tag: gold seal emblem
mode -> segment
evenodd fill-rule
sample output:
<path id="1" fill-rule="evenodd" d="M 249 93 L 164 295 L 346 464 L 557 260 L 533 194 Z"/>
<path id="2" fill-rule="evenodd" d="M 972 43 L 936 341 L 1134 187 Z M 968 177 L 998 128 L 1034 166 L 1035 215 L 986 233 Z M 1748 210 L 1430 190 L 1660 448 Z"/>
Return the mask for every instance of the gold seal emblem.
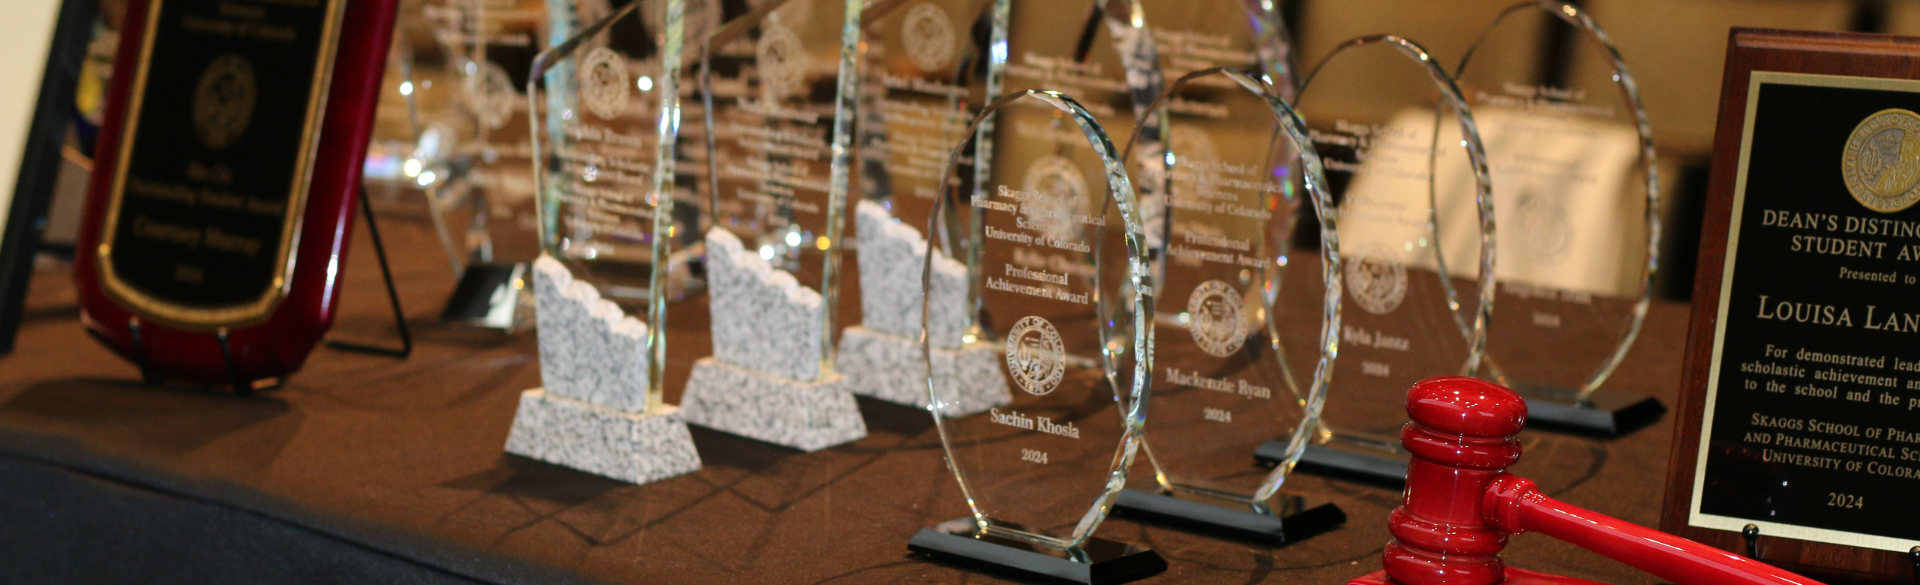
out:
<path id="1" fill-rule="evenodd" d="M 229 53 L 219 57 L 210 63 L 197 84 L 193 106 L 193 120 L 196 134 L 203 144 L 210 148 L 221 149 L 233 144 L 247 130 L 254 109 L 257 93 L 254 74 L 248 61 L 239 55 Z"/>
<path id="2" fill-rule="evenodd" d="M 1867 208 L 1884 213 L 1899 212 L 1920 201 L 1920 189 L 1915 188 L 1920 182 L 1920 115 L 1906 109 L 1887 109 L 1872 114 L 1857 125 L 1850 135 L 1843 154 L 1843 174 L 1846 186 L 1854 199 Z"/>

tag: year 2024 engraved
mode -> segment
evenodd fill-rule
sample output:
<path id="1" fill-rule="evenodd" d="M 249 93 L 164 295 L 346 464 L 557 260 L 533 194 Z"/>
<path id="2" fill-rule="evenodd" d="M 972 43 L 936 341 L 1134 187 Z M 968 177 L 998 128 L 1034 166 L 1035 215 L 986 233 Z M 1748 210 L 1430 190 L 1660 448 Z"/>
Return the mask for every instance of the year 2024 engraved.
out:
<path id="1" fill-rule="evenodd" d="M 1829 492 L 1827 505 L 1833 507 L 1838 507 L 1852 509 L 1864 509 L 1864 497 L 1855 495 L 1835 493 Z"/>
<path id="2" fill-rule="evenodd" d="M 1367 361 L 1362 361 L 1362 374 L 1368 376 L 1387 377 L 1391 375 L 1391 370 L 1389 365 L 1382 363 Z"/>
<path id="3" fill-rule="evenodd" d="M 1048 455 L 1046 452 L 1029 449 L 1021 449 L 1021 459 L 1024 461 L 1041 464 L 1048 464 Z"/>
<path id="4" fill-rule="evenodd" d="M 1231 422 L 1232 418 L 1231 411 L 1224 409 L 1208 407 L 1203 408 L 1203 416 L 1205 420 L 1219 422 Z"/>

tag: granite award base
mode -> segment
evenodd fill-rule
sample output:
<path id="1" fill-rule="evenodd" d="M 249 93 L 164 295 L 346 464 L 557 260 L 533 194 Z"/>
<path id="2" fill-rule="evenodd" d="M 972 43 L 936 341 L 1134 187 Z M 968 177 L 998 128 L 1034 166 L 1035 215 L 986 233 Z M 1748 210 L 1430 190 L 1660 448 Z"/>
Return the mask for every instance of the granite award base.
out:
<path id="1" fill-rule="evenodd" d="M 543 388 L 523 391 L 506 446 L 506 452 L 627 482 L 642 484 L 697 471 L 701 464 L 690 433 L 675 406 L 665 405 L 644 413 L 625 412 L 549 394 Z"/>
<path id="2" fill-rule="evenodd" d="M 933 349 L 929 356 L 923 357 L 922 343 L 855 325 L 844 330 L 836 357 L 835 371 L 847 378 L 850 391 L 855 394 L 918 408 L 927 408 L 928 401 L 925 359 L 930 356 L 934 379 L 943 385 L 941 395 L 948 398 L 940 410 L 943 417 L 956 418 L 979 413 L 1011 402 L 1011 396 L 1004 375 L 999 371 L 1000 353 L 992 344 L 978 343 L 956 350 Z"/>
<path id="3" fill-rule="evenodd" d="M 1644 428 L 1657 421 L 1668 409 L 1655 398 L 1645 395 L 1602 390 L 1593 393 L 1584 401 L 1575 401 L 1575 392 L 1555 388 L 1518 384 L 1511 388 L 1524 398 L 1528 406 L 1528 428 L 1551 430 L 1609 438 L 1618 437 Z"/>
<path id="4" fill-rule="evenodd" d="M 992 535 L 977 535 L 973 519 L 965 518 L 922 529 L 908 543 L 909 550 L 938 560 L 955 563 L 977 570 L 1044 582 L 1088 585 L 1125 583 L 1162 573 L 1169 567 L 1163 558 L 1151 550 L 1133 545 L 1092 537 L 1073 556 L 1067 551 Z"/>
<path id="5" fill-rule="evenodd" d="M 1314 444 L 1307 447 L 1298 462 L 1298 469 L 1315 474 L 1373 484 L 1396 489 L 1404 487 L 1406 483 L 1408 460 L 1406 455 L 1396 451 L 1342 444 L 1341 438 L 1336 436 L 1333 441 L 1337 444 Z M 1255 458 L 1263 466 L 1272 467 L 1284 459 L 1288 441 L 1276 438 L 1263 444 L 1256 449 Z"/>
<path id="6" fill-rule="evenodd" d="M 1311 502 L 1300 497 L 1281 496 L 1286 505 L 1274 515 L 1258 513 L 1251 510 L 1227 508 L 1198 498 L 1186 498 L 1178 495 L 1126 489 L 1120 492 L 1113 511 L 1116 516 L 1127 517 L 1195 532 L 1278 547 L 1295 543 L 1336 528 L 1346 521 L 1346 514 L 1332 502 Z"/>
<path id="7" fill-rule="evenodd" d="M 741 368 L 708 356 L 695 362 L 681 406 L 681 416 L 689 423 L 729 433 L 810 452 L 864 438 L 867 433 L 863 418 L 843 376 L 829 373 L 814 381 L 798 381 Z"/>

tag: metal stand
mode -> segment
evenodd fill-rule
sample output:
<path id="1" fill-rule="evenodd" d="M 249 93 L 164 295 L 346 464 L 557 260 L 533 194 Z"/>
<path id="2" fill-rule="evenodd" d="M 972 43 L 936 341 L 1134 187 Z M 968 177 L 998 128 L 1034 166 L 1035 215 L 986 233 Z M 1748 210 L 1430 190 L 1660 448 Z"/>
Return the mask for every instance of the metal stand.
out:
<path id="1" fill-rule="evenodd" d="M 922 529 L 913 537 L 908 546 L 909 550 L 937 559 L 961 563 L 970 567 L 1043 582 L 1091 585 L 1124 583 L 1159 574 L 1167 569 L 1166 560 L 1153 551 L 1133 545 L 1092 537 L 1081 548 L 1069 550 L 1057 549 L 987 534 L 977 534 L 973 519 L 965 518 Z"/>
<path id="2" fill-rule="evenodd" d="M 337 340 L 328 337 L 325 342 L 326 346 L 336 350 L 390 357 L 403 360 L 408 359 L 413 347 L 410 332 L 391 272 L 388 260 L 373 211 L 363 185 L 359 194 L 361 211 L 365 215 L 369 234 L 372 240 L 401 343 L 398 349 Z M 220 336 L 224 356 L 227 352 L 224 329 Z"/>
<path id="3" fill-rule="evenodd" d="M 1747 524 L 1742 531 L 1742 536 L 1746 546 L 1746 556 L 1751 559 L 1759 560 L 1757 541 L 1760 534 L 1760 529 L 1755 524 Z"/>
<path id="4" fill-rule="evenodd" d="M 1335 431 L 1325 444 L 1309 444 L 1298 461 L 1299 470 L 1319 475 L 1360 482 L 1395 489 L 1403 488 L 1407 481 L 1408 454 L 1397 445 L 1381 439 Z M 1272 467 L 1285 459 L 1289 442 L 1282 438 L 1268 441 L 1256 449 L 1255 456 L 1258 465 Z"/>
<path id="5" fill-rule="evenodd" d="M 128 325 L 134 352 L 134 360 L 139 370 L 142 382 L 148 385 L 159 385 L 162 380 L 158 375 L 153 373 L 149 365 L 143 339 L 141 321 L 136 317 L 130 317 Z"/>
<path id="6" fill-rule="evenodd" d="M 1332 502 L 1309 502 L 1296 496 L 1280 496 L 1285 501 L 1282 508 L 1265 513 L 1247 509 L 1233 509 L 1170 494 L 1159 494 L 1127 489 L 1121 492 L 1114 506 L 1114 514 L 1207 534 L 1248 541 L 1275 547 L 1285 546 L 1334 529 L 1345 522 L 1346 514 Z"/>

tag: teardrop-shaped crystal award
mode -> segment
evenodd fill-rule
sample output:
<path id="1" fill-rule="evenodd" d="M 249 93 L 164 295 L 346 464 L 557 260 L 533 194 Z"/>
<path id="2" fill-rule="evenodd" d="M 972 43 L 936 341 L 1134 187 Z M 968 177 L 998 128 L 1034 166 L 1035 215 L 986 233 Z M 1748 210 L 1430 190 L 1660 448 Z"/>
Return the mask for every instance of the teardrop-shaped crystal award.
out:
<path id="1" fill-rule="evenodd" d="M 582 26 L 534 59 L 528 89 L 534 172 L 540 195 L 542 255 L 533 263 L 531 281 L 538 312 L 538 337 L 543 388 L 523 391 L 506 447 L 509 452 L 626 481 L 644 483 L 698 470 L 701 463 L 679 409 L 664 402 L 663 375 L 666 346 L 666 271 L 647 269 L 664 264 L 672 249 L 674 191 L 674 144 L 678 121 L 676 88 L 681 62 L 683 0 L 635 2 Z M 646 290 L 645 304 L 616 304 L 617 290 Z M 628 311 L 647 310 L 644 323 Z"/>
<path id="2" fill-rule="evenodd" d="M 1337 276 L 1340 266 L 1332 209 L 1319 156 L 1311 149 L 1306 126 L 1256 71 L 1221 68 L 1196 71 L 1175 81 L 1147 112 L 1160 118 L 1173 138 L 1161 158 L 1138 157 L 1136 136 L 1126 151 L 1132 178 L 1165 186 L 1167 255 L 1162 268 L 1154 331 L 1154 416 L 1147 428 L 1146 450 L 1160 489 L 1122 492 L 1116 512 L 1272 545 L 1289 544 L 1337 526 L 1345 517 L 1337 507 L 1279 494 L 1297 456 L 1315 433 L 1339 341 L 1340 288 L 1322 286 L 1320 302 L 1277 305 L 1281 292 L 1290 286 L 1283 276 Z M 1291 438 L 1289 460 L 1266 473 L 1250 473 L 1246 455 L 1276 435 Z M 1293 255 L 1291 244 L 1300 228 L 1319 232 L 1320 250 Z M 1318 211 L 1298 223 L 1302 205 Z"/>
<path id="3" fill-rule="evenodd" d="M 986 51 L 972 31 L 989 24 L 992 0 L 890 0 L 870 3 L 862 14 L 861 93 L 856 181 L 862 198 L 853 211 L 862 325 L 846 327 L 839 340 L 834 369 L 847 378 L 853 393 L 920 408 L 927 405 L 921 342 L 921 272 L 927 242 L 923 230 L 938 200 L 946 157 L 986 100 Z M 1007 403 L 1009 390 L 1004 377 L 961 373 L 991 372 L 999 354 L 982 345 L 963 352 L 958 336 L 936 336 L 937 346 L 931 357 L 936 376 L 956 399 L 944 404 L 948 416 L 965 416 Z M 963 193 L 972 193 L 976 181 L 974 155 L 962 156 L 956 175 Z M 985 142 L 974 142 L 976 151 L 987 146 Z"/>
<path id="4" fill-rule="evenodd" d="M 1339 358 L 1334 364 L 1320 431 L 1298 456 L 1300 464 L 1390 482 L 1404 482 L 1407 465 L 1397 437 L 1406 417 L 1397 398 L 1417 380 L 1438 376 L 1468 375 L 1480 366 L 1492 307 L 1494 250 L 1494 200 L 1473 117 L 1453 81 L 1421 46 L 1407 39 L 1386 35 L 1357 38 L 1338 46 L 1307 74 L 1294 108 L 1310 124 L 1309 137 L 1323 162 L 1336 210 L 1341 269 L 1338 275 L 1285 280 L 1291 293 L 1337 285 L 1344 294 L 1339 310 Z M 1256 456 L 1271 462 L 1286 463 L 1293 442 L 1278 439 L 1263 446 Z M 1469 217 L 1461 223 L 1436 223 L 1436 217 Z"/>
<path id="5" fill-rule="evenodd" d="M 1655 421 L 1666 409 L 1651 396 L 1600 390 L 1635 341 L 1650 300 L 1659 233 L 1659 191 L 1651 128 L 1631 73 L 1605 33 L 1582 10 L 1558 0 L 1535 0 L 1513 5 L 1493 21 L 1462 59 L 1455 75 L 1476 116 L 1494 181 L 1499 240 L 1505 243 L 1497 269 L 1497 303 L 1503 315 L 1490 329 L 1484 375 L 1521 393 L 1529 402 L 1529 422 L 1539 428 L 1558 428 L 1606 436 L 1628 432 Z M 1574 67 L 1557 76 L 1546 76 L 1533 63 L 1537 39 L 1560 39 Z M 1439 220 L 1455 230 L 1469 228 L 1473 218 L 1455 213 Z M 1473 276 L 1461 266 L 1461 277 Z"/>
<path id="6" fill-rule="evenodd" d="M 855 69 L 861 0 L 769 0 L 720 27 L 701 43 L 699 64 L 703 88 L 711 225 L 705 235 L 705 260 L 714 354 L 695 363 L 682 399 L 683 415 L 692 424 L 811 452 L 866 437 L 866 427 L 845 378 L 833 370 L 839 264 L 859 82 Z"/>
<path id="7" fill-rule="evenodd" d="M 1118 582 L 1164 571 L 1166 562 L 1150 550 L 1093 537 L 1126 482 L 1146 419 L 1151 373 L 1151 321 L 1135 322 L 1135 316 L 1150 315 L 1153 289 L 1135 195 L 1113 145 L 1089 111 L 1059 92 L 1030 90 L 1009 94 L 988 105 L 971 126 L 1014 108 L 1054 112 L 1048 118 L 1035 117 L 1030 138 L 997 143 L 998 160 L 1032 159 L 1046 171 L 1020 183 L 994 182 L 970 194 L 947 188 L 930 221 L 929 232 L 938 233 L 951 217 L 963 233 L 982 233 L 974 273 L 951 257 L 957 250 L 937 236 L 924 258 L 924 351 L 931 355 L 940 336 L 960 336 L 967 347 L 989 346 L 998 358 L 992 369 L 975 375 L 1004 376 L 1011 388 L 1011 400 L 978 416 L 947 417 L 940 405 L 952 399 L 929 369 L 926 386 L 949 466 L 972 513 L 969 517 L 920 531 L 908 546 L 914 551 L 1015 572 L 1083 582 Z M 1134 351 L 1115 351 L 1108 341 L 1114 330 L 1132 331 Z M 952 315 L 972 312 L 979 327 L 971 333 L 942 326 L 960 321 Z M 972 145 L 965 142 L 950 155 L 945 174 L 950 177 Z M 982 292 L 975 299 L 946 282 L 979 280 Z"/>

